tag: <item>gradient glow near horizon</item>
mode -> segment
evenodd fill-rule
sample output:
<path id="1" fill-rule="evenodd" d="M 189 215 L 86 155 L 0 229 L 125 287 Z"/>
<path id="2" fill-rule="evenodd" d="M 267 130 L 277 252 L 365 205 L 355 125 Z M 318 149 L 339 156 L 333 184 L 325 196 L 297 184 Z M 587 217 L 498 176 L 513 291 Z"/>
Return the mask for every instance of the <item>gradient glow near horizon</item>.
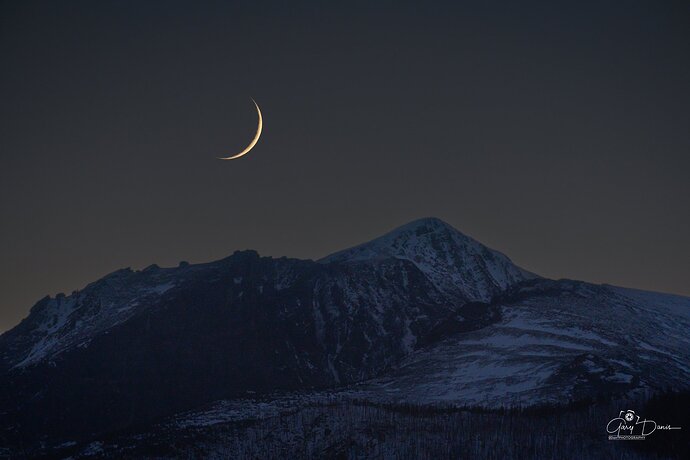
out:
<path id="1" fill-rule="evenodd" d="M 517 265 L 547 277 L 563 277 L 690 295 L 690 165 L 689 106 L 690 5 L 686 2 L 576 2 L 565 6 L 547 2 L 367 2 L 327 5 L 319 3 L 155 2 L 113 1 L 37 2 L 9 1 L 0 6 L 0 117 L 0 267 L 0 332 L 14 326 L 42 296 L 77 289 L 117 268 L 207 261 L 223 257 L 238 249 L 254 248 L 264 255 L 316 258 L 372 238 L 419 217 L 436 216 L 483 243 L 508 255 Z M 224 152 L 240 152 L 256 131 L 256 119 L 247 112 L 248 96 L 255 96 L 270 123 L 254 150 L 240 161 L 218 162 Z"/>

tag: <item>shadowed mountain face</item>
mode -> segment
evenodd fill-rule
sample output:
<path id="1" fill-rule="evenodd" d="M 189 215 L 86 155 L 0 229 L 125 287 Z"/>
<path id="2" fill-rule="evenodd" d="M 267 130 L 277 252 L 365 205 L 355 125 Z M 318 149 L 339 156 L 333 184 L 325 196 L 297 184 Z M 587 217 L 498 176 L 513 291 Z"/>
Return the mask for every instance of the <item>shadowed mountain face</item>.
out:
<path id="1" fill-rule="evenodd" d="M 690 362 L 688 354 L 688 299 L 568 281 L 546 281 L 513 265 L 506 256 L 485 247 L 437 219 L 420 219 L 366 244 L 334 254 L 318 262 L 260 257 L 253 251 L 240 252 L 216 262 L 165 269 L 153 266 L 141 271 L 119 270 L 70 295 L 40 300 L 21 324 L 0 337 L 0 385 L 8 390 L 0 394 L 0 426 L 7 427 L 0 435 L 9 445 L 82 438 L 149 423 L 214 401 L 295 390 L 327 390 L 363 381 L 356 396 L 381 401 L 475 404 L 532 404 L 604 393 L 687 385 Z"/>

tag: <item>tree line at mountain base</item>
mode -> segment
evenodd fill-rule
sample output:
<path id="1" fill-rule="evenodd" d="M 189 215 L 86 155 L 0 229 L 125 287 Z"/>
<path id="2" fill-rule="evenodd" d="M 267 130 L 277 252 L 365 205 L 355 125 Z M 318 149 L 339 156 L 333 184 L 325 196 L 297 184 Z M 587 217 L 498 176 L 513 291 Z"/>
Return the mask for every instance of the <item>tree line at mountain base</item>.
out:
<path id="1" fill-rule="evenodd" d="M 656 432 L 643 441 L 609 441 L 606 424 L 623 410 L 633 409 L 640 415 L 666 425 L 683 426 L 683 413 L 689 405 L 690 392 L 668 392 L 652 396 L 623 399 L 579 401 L 565 406 L 549 405 L 527 408 L 488 409 L 473 407 L 437 407 L 409 404 L 376 403 L 362 400 L 343 401 L 324 404 L 309 404 L 283 411 L 277 416 L 239 422 L 211 424 L 204 426 L 179 428 L 166 424 L 145 433 L 120 435 L 107 439 L 45 452 L 47 457 L 82 456 L 132 458 L 148 457 L 167 458 L 211 458 L 264 459 L 268 458 L 343 459 L 377 458 L 412 459 L 476 458 L 489 459 L 520 459 L 557 458 L 561 459 L 604 458 L 644 459 L 651 458 L 683 458 L 690 448 L 683 430 Z"/>

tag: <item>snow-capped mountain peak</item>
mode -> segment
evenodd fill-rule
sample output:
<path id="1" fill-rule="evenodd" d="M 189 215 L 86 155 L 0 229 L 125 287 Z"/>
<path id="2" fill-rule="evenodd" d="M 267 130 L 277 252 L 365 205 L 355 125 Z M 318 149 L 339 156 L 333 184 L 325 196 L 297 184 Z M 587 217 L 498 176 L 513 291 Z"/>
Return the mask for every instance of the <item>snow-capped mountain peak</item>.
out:
<path id="1" fill-rule="evenodd" d="M 441 291 L 452 298 L 473 301 L 489 301 L 493 295 L 523 280 L 537 278 L 537 276 L 513 264 L 508 257 L 497 251 L 492 250 L 462 233 L 438 218 L 423 218 L 409 223 L 369 242 L 333 254 L 322 259 L 321 263 L 344 263 L 394 257 L 412 261 L 430 280 Z"/>

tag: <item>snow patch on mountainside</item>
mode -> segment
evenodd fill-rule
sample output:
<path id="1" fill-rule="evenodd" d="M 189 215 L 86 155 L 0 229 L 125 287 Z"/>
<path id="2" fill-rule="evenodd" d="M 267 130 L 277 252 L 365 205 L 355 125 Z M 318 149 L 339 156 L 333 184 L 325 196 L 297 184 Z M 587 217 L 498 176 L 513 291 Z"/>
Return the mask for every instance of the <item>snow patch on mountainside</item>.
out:
<path id="1" fill-rule="evenodd" d="M 161 296 L 176 286 L 170 269 L 161 269 L 157 268 L 148 268 L 145 272 L 134 272 L 128 269 L 119 270 L 88 286 L 83 290 L 68 296 L 61 295 L 39 302 L 20 326 L 17 331 L 28 338 L 29 346 L 23 351 L 18 352 L 21 358 L 13 364 L 14 369 L 24 367 L 54 356 L 75 346 L 87 347 L 92 338 L 102 332 L 122 323 L 138 312 L 142 311 L 157 302 Z"/>
<path id="2" fill-rule="evenodd" d="M 373 399 L 428 404 L 449 403 L 493 407 L 547 403 L 558 403 L 618 386 L 620 390 L 640 388 L 688 388 L 690 384 L 690 320 L 677 311 L 684 301 L 674 296 L 652 295 L 636 296 L 636 302 L 623 290 L 570 281 L 557 282 L 544 280 L 519 289 L 516 298 L 501 304 L 502 321 L 477 331 L 457 334 L 438 344 L 416 351 L 402 361 L 397 370 L 364 386 Z"/>
<path id="3" fill-rule="evenodd" d="M 618 294 L 634 301 L 642 307 L 646 306 L 652 309 L 657 308 L 661 308 L 670 313 L 681 316 L 690 320 L 690 297 L 685 297 L 677 295 L 638 290 L 636 289 L 617 287 L 610 287 Z"/>

